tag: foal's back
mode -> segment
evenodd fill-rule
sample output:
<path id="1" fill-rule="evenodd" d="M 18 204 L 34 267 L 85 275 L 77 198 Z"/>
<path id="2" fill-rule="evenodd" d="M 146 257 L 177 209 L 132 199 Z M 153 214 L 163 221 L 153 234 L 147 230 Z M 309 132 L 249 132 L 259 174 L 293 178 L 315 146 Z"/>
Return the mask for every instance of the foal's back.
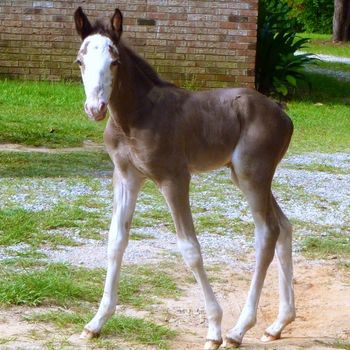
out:
<path id="1" fill-rule="evenodd" d="M 231 163 L 234 150 L 238 145 L 243 148 L 244 153 L 250 153 L 258 158 L 274 158 L 277 164 L 287 149 L 293 129 L 291 120 L 276 103 L 254 90 L 237 88 L 238 89 L 223 89 L 191 93 L 185 101 L 178 115 L 168 116 L 174 119 L 174 129 L 178 130 L 174 145 L 184 143 L 183 151 L 190 171 L 205 171 Z"/>

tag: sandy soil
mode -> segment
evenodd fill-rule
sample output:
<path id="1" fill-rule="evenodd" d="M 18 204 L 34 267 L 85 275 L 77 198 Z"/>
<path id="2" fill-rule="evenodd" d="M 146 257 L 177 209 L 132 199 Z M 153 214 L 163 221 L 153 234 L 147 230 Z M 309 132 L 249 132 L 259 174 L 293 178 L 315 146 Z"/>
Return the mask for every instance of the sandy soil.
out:
<path id="1" fill-rule="evenodd" d="M 259 340 L 265 329 L 274 319 L 278 310 L 278 291 L 277 268 L 274 263 L 268 274 L 259 307 L 257 325 L 247 333 L 241 348 L 252 349 L 258 348 L 273 349 L 321 349 L 332 348 L 326 344 L 338 341 L 350 342 L 350 276 L 346 275 L 344 271 L 340 271 L 336 261 L 319 262 L 307 261 L 302 258 L 298 258 L 295 265 L 295 288 L 297 311 L 297 317 L 295 322 L 288 326 L 282 335 L 282 339 L 268 344 L 262 343 Z M 169 302 L 170 313 L 176 314 L 176 327 L 181 328 L 181 333 L 187 335 L 179 337 L 178 342 L 173 345 L 172 349 L 194 350 L 201 349 L 203 340 L 206 334 L 205 321 L 205 314 L 198 296 L 200 291 L 194 286 L 185 298 L 176 302 Z M 226 269 L 224 279 L 224 283 L 220 282 L 215 284 L 217 294 L 224 310 L 223 331 L 225 332 L 233 326 L 243 306 L 250 281 L 250 276 L 243 276 Z"/>
<path id="2" fill-rule="evenodd" d="M 350 277 L 346 272 L 339 268 L 339 261 L 333 260 L 320 262 L 308 260 L 298 257 L 295 264 L 295 288 L 297 308 L 297 318 L 295 322 L 286 328 L 281 340 L 267 344 L 262 343 L 258 340 L 263 333 L 265 328 L 273 321 L 278 309 L 278 292 L 277 269 L 274 262 L 267 277 L 259 308 L 257 325 L 247 333 L 242 348 L 247 349 L 330 349 L 332 344 L 338 341 L 350 342 Z M 79 341 L 77 334 L 68 334 L 63 330 L 57 330 L 52 326 L 44 324 L 32 324 L 24 321 L 23 315 L 31 313 L 34 309 L 17 307 L 0 310 L 0 329 L 1 339 L 8 339 L 0 344 L 0 349 L 39 349 L 48 348 L 48 343 L 52 348 L 75 349 L 98 349 L 95 344 L 86 344 Z M 200 291 L 196 284 L 189 284 L 183 288 L 183 297 L 176 300 L 164 300 L 163 304 L 156 306 L 149 318 L 161 323 L 166 324 L 171 328 L 177 330 L 179 334 L 171 344 L 171 349 L 190 350 L 202 349 L 206 333 L 206 320 Z M 213 285 L 216 293 L 224 310 L 223 331 L 225 332 L 232 327 L 242 308 L 246 295 L 250 279 L 250 275 L 234 272 L 231 268 L 227 267 L 219 271 L 215 268 L 209 272 L 210 277 L 214 280 Z M 144 346 L 140 347 L 121 343 L 117 337 L 115 337 L 116 349 L 148 349 Z M 135 311 L 122 307 L 119 311 L 135 315 Z M 184 270 L 180 273 L 185 275 L 188 271 Z"/>

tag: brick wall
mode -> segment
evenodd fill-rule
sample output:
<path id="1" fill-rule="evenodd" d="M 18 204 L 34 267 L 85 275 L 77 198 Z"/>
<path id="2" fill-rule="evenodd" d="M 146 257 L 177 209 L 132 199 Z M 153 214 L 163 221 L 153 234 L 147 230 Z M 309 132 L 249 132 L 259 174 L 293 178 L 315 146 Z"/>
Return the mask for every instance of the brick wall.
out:
<path id="1" fill-rule="evenodd" d="M 189 81 L 202 87 L 241 86 L 254 86 L 254 73 L 256 34 L 257 6 L 258 0 L 222 0 L 216 1 L 206 0 L 102 0 L 80 1 L 62 0 L 40 1 L 14 0 L 0 0 L 0 78 L 7 77 L 35 80 L 44 80 L 79 79 L 79 69 L 73 64 L 80 41 L 75 32 L 72 13 L 78 6 L 82 6 L 91 19 L 112 14 L 117 5 L 124 13 L 124 38 L 136 51 L 140 53 L 155 67 L 162 76 L 179 84 Z"/>

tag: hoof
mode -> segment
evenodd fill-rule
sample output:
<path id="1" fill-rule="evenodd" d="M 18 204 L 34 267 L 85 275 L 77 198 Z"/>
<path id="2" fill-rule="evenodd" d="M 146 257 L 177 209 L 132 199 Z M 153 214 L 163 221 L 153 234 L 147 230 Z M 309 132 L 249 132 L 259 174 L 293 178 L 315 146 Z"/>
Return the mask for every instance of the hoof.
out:
<path id="1" fill-rule="evenodd" d="M 266 333 L 262 336 L 260 340 L 263 342 L 269 342 L 277 340 L 281 338 L 281 334 L 280 333 L 276 335 L 275 336 L 268 333 L 269 332 L 264 332 Z"/>
<path id="2" fill-rule="evenodd" d="M 88 340 L 99 337 L 100 333 L 96 333 L 89 330 L 85 328 L 84 329 L 80 336 L 81 339 L 86 339 Z"/>
<path id="3" fill-rule="evenodd" d="M 228 349 L 239 348 L 241 344 L 241 342 L 239 342 L 231 338 L 227 337 L 226 337 L 224 342 L 222 346 L 223 349 Z"/>
<path id="4" fill-rule="evenodd" d="M 207 339 L 204 347 L 204 350 L 215 350 L 219 349 L 219 348 L 223 341 L 221 340 L 223 339 L 217 340 L 213 340 Z"/>

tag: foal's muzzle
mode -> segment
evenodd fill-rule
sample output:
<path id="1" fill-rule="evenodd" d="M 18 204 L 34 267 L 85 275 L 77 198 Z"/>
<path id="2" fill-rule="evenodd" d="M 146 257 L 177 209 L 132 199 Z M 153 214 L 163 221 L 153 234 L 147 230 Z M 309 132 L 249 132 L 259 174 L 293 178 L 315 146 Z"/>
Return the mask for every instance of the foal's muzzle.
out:
<path id="1" fill-rule="evenodd" d="M 90 105 L 87 101 L 84 106 L 85 111 L 90 118 L 96 120 L 94 121 L 99 121 L 103 120 L 106 116 L 107 112 L 107 103 L 103 102 L 100 102 L 96 105 Z"/>

